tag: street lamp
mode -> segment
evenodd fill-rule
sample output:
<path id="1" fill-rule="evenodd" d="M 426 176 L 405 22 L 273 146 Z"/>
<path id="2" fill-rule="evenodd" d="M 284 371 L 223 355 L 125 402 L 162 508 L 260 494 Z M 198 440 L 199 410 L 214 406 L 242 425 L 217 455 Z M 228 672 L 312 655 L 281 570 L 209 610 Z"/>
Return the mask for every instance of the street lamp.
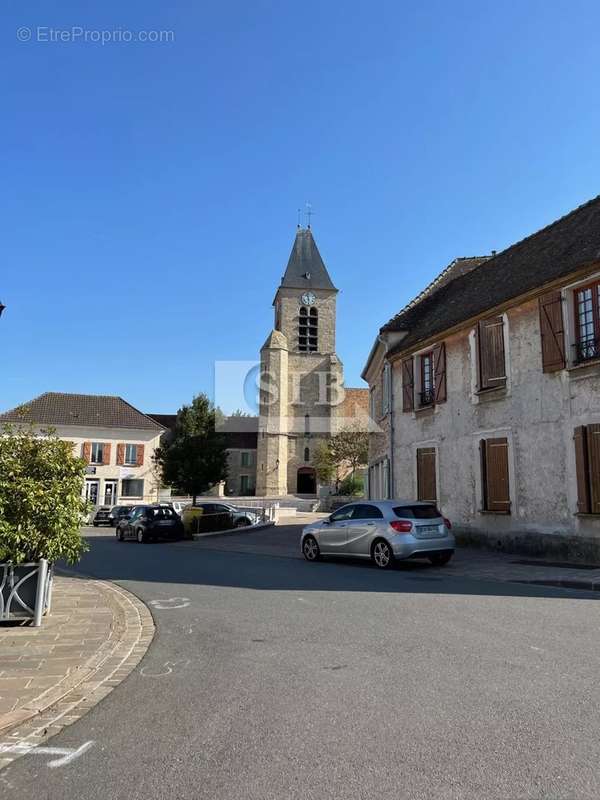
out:
<path id="1" fill-rule="evenodd" d="M 1 316 L 3 311 L 5 310 L 6 306 L 4 306 L 0 301 L 0 318 Z"/>

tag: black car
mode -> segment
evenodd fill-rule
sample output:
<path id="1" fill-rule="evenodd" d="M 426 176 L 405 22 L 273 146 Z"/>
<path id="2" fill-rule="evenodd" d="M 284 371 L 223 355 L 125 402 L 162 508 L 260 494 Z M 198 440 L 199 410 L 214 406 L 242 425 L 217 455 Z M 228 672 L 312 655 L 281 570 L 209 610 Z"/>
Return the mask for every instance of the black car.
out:
<path id="1" fill-rule="evenodd" d="M 110 516 L 110 506 L 100 506 L 96 511 L 94 515 L 92 524 L 95 528 L 101 525 L 111 525 Z"/>
<path id="2" fill-rule="evenodd" d="M 183 538 L 184 531 L 182 521 L 173 509 L 167 506 L 156 505 L 135 506 L 128 516 L 120 520 L 117 526 L 116 535 L 118 540 L 135 539 L 138 543 L 143 543 L 161 538 L 178 539 Z"/>
<path id="3" fill-rule="evenodd" d="M 116 527 L 120 520 L 128 516 L 132 511 L 134 507 L 130 506 L 117 505 L 112 508 L 108 516 L 110 521 L 109 523 L 112 527 Z"/>

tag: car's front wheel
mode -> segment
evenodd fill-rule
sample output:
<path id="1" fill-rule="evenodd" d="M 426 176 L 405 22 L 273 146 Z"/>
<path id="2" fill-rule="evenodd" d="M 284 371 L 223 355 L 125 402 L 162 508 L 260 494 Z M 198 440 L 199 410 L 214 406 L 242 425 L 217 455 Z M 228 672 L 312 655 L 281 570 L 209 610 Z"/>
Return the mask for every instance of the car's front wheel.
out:
<path id="1" fill-rule="evenodd" d="M 311 535 L 307 535 L 304 540 L 302 546 L 303 554 L 306 560 L 312 562 L 319 560 L 320 556 L 320 551 L 319 546 L 314 536 Z"/>
<path id="2" fill-rule="evenodd" d="M 428 557 L 431 564 L 435 566 L 443 566 L 449 563 L 449 562 L 453 556 L 453 551 L 444 551 L 446 552 L 433 553 Z"/>
<path id="3" fill-rule="evenodd" d="M 236 528 L 240 528 L 250 526 L 251 524 L 250 520 L 247 518 L 239 518 L 235 523 L 234 527 Z"/>
<path id="4" fill-rule="evenodd" d="M 142 528 L 139 528 L 136 533 L 136 538 L 138 543 L 145 543 L 147 542 L 147 538 L 145 533 Z"/>
<path id="5" fill-rule="evenodd" d="M 383 539 L 377 539 L 373 545 L 372 550 L 372 558 L 376 566 L 381 569 L 388 569 L 392 567 L 394 562 L 394 557 L 392 549 L 388 542 Z"/>
<path id="6" fill-rule="evenodd" d="M 123 542 L 124 538 L 122 529 L 120 528 L 118 528 L 116 532 L 116 536 L 118 541 Z"/>

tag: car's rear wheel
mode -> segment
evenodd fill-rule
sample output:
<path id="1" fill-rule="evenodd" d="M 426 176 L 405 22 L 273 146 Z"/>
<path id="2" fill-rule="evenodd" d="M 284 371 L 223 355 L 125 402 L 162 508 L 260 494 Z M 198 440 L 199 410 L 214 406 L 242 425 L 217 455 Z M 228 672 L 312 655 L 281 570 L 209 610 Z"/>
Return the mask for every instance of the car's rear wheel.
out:
<path id="1" fill-rule="evenodd" d="M 445 552 L 434 553 L 428 556 L 430 563 L 435 566 L 443 566 L 449 563 L 449 562 L 453 556 L 453 551 L 443 551 Z"/>
<path id="2" fill-rule="evenodd" d="M 123 542 L 124 538 L 122 529 L 118 528 L 116 532 L 116 536 L 118 541 Z"/>
<path id="3" fill-rule="evenodd" d="M 136 533 L 136 538 L 138 543 L 145 543 L 147 542 L 147 538 L 145 533 L 142 528 L 139 528 Z"/>
<path id="4" fill-rule="evenodd" d="M 98 527 L 99 525 L 99 523 L 97 522 L 93 522 L 93 527 Z"/>
<path id="5" fill-rule="evenodd" d="M 388 569 L 392 567 L 394 562 L 394 557 L 392 549 L 388 542 L 383 539 L 377 539 L 372 546 L 372 553 L 371 551 L 372 558 L 377 567 L 381 569 Z"/>
<path id="6" fill-rule="evenodd" d="M 249 519 L 245 518 L 241 518 L 236 521 L 234 525 L 235 528 L 240 528 L 249 526 L 251 523 Z"/>
<path id="7" fill-rule="evenodd" d="M 320 551 L 319 546 L 314 536 L 310 535 L 305 537 L 302 547 L 303 553 L 306 560 L 312 562 L 319 560 L 320 556 Z"/>

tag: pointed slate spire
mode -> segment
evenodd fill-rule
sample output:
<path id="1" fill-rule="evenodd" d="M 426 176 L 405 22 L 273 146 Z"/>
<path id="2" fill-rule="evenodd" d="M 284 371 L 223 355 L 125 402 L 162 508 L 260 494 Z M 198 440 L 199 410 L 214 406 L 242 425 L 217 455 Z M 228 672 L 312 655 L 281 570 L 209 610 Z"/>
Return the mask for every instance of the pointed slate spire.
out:
<path id="1" fill-rule="evenodd" d="M 337 291 L 331 280 L 320 254 L 310 228 L 304 228 L 298 227 L 295 240 L 288 263 L 285 274 L 282 279 L 281 286 L 285 288 L 314 289 L 323 289 Z"/>

